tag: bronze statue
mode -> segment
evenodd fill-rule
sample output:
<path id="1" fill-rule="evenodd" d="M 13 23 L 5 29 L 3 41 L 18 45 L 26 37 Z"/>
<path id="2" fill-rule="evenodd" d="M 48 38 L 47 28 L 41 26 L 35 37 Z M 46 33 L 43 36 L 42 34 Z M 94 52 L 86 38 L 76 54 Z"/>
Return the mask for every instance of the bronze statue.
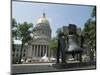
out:
<path id="1" fill-rule="evenodd" d="M 63 32 L 60 32 L 58 35 L 58 44 L 57 57 L 57 63 L 59 63 L 59 57 L 61 56 L 62 63 L 65 63 L 65 50 L 64 52 L 66 44 L 65 43 L 65 36 Z"/>

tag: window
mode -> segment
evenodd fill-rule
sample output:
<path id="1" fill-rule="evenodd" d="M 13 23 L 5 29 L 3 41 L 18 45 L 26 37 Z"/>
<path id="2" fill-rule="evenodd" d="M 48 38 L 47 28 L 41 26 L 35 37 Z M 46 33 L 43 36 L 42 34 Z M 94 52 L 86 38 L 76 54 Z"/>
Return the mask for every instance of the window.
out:
<path id="1" fill-rule="evenodd" d="M 23 57 L 25 57 L 25 53 L 24 52 Z"/>
<path id="2" fill-rule="evenodd" d="M 15 48 L 14 47 L 13 52 L 15 52 Z"/>
<path id="3" fill-rule="evenodd" d="M 19 51 L 17 48 L 17 53 Z"/>
<path id="4" fill-rule="evenodd" d="M 24 48 L 24 53 L 26 51 Z"/>
<path id="5" fill-rule="evenodd" d="M 14 53 L 13 56 L 14 58 Z"/>
<path id="6" fill-rule="evenodd" d="M 18 57 L 18 54 L 16 54 L 16 57 Z"/>

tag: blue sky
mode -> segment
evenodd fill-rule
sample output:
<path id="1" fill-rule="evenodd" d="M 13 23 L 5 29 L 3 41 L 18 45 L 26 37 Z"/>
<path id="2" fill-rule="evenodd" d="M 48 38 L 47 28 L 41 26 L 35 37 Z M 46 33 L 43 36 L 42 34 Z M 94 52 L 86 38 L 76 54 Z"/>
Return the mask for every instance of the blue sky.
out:
<path id="1" fill-rule="evenodd" d="M 84 23 L 86 22 L 88 18 L 90 18 L 93 7 L 94 6 L 88 6 L 72 5 L 67 5 L 53 4 L 39 3 L 23 2 L 14 2 L 13 0 L 12 5 L 12 17 L 15 18 L 18 23 L 22 23 L 26 21 L 30 23 L 33 23 L 34 27 L 35 25 L 37 20 L 42 16 L 43 12 L 45 12 L 47 17 L 48 17 L 52 31 L 52 36 L 54 37 L 56 34 L 56 30 L 61 27 L 64 26 L 68 26 L 68 24 L 75 24 L 79 27 L 83 28 L 84 27 Z"/>

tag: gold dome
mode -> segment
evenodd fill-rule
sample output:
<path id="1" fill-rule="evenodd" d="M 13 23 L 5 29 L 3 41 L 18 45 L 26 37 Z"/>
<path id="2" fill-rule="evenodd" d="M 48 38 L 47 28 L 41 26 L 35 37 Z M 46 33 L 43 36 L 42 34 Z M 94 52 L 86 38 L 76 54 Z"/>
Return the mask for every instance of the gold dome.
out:
<path id="1" fill-rule="evenodd" d="M 37 25 L 40 24 L 44 24 L 49 25 L 49 23 L 48 19 L 45 15 L 45 14 L 44 12 L 42 17 L 38 19 L 37 24 Z"/>

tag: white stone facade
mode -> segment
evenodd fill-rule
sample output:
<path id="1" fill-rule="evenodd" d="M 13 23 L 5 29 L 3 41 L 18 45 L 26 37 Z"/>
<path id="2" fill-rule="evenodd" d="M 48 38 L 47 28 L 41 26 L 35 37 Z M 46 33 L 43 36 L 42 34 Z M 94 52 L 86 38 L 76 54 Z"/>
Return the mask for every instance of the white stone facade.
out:
<path id="1" fill-rule="evenodd" d="M 14 44 L 14 48 L 11 53 L 12 53 L 12 60 L 16 62 L 18 62 L 20 57 L 21 51 L 20 53 L 21 48 L 21 44 Z M 27 58 L 27 48 L 28 50 L 27 46 L 24 46 L 23 50 L 22 51 L 22 58 L 25 58 L 23 59 Z"/>
<path id="2" fill-rule="evenodd" d="M 49 47 L 49 42 L 51 39 L 51 30 L 49 22 L 46 16 L 45 17 L 45 13 L 42 14 L 44 15 L 40 18 L 39 19 L 36 24 L 34 28 L 33 35 L 33 40 L 29 42 L 31 43 L 28 45 L 28 49 L 27 56 L 29 58 L 35 59 L 33 58 L 41 58 L 46 54 L 47 57 L 51 57 L 52 56 L 52 52 Z"/>

